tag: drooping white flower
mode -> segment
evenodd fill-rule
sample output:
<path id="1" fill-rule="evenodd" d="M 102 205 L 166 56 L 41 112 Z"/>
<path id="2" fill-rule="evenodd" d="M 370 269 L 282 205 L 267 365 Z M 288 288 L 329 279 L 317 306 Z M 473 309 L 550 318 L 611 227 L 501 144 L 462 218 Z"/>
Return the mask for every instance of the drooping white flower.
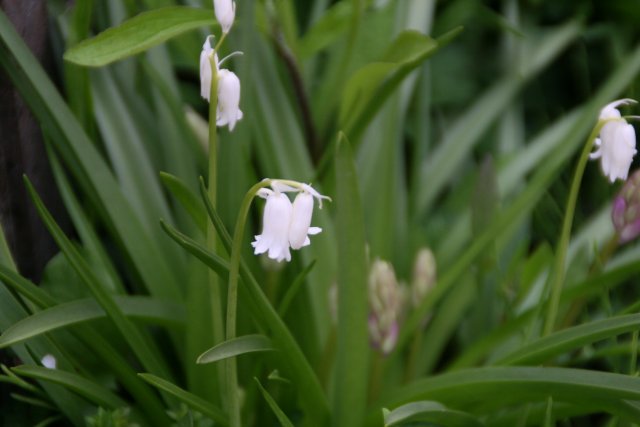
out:
<path id="1" fill-rule="evenodd" d="M 622 99 L 613 102 L 605 106 L 600 113 L 599 119 L 606 121 L 601 130 L 599 137 L 595 141 L 596 151 L 590 154 L 590 159 L 596 159 L 601 158 L 601 166 L 604 174 L 609 178 L 612 183 L 617 179 L 626 180 L 634 156 L 637 152 L 636 145 L 635 131 L 633 126 L 627 123 L 616 108 L 620 105 L 624 105 L 637 102 L 631 99 Z"/>
<path id="2" fill-rule="evenodd" d="M 308 236 L 318 234 L 323 230 L 319 227 L 311 227 L 314 203 L 314 199 L 318 199 L 321 208 L 323 199 L 332 199 L 319 193 L 309 185 L 293 181 L 272 179 L 268 181 L 272 190 L 264 188 L 258 190 L 257 195 L 267 200 L 263 218 L 263 234 L 256 236 L 253 244 L 255 255 L 267 252 L 269 257 L 278 261 L 286 260 L 291 261 L 290 249 L 299 249 L 310 244 L 310 240 Z M 288 192 L 299 192 L 292 205 L 286 194 Z"/>
<path id="3" fill-rule="evenodd" d="M 322 199 L 327 197 L 322 195 L 310 186 L 306 184 L 302 184 L 303 191 L 298 194 L 293 204 L 293 213 L 289 233 L 289 241 L 292 249 L 299 249 L 310 244 L 309 235 L 316 235 L 323 230 L 319 227 L 311 227 L 311 222 L 314 204 L 314 198 L 318 199 L 320 208 L 322 205 Z"/>
<path id="4" fill-rule="evenodd" d="M 50 369 L 56 369 L 57 365 L 57 363 L 56 359 L 53 355 L 49 354 L 46 354 L 41 360 L 42 365 L 47 368 Z"/>
<path id="5" fill-rule="evenodd" d="M 210 41 L 211 36 L 208 36 L 204 42 L 200 58 L 200 71 L 201 93 L 201 97 L 210 102 L 210 93 L 213 74 L 209 57 L 215 52 L 211 46 Z M 215 55 L 214 60 L 217 68 L 218 60 L 217 55 Z"/>
<path id="6" fill-rule="evenodd" d="M 213 4 L 216 18 L 220 24 L 223 33 L 228 33 L 232 26 L 235 19 L 235 3 L 231 0 L 214 0 Z"/>
<path id="7" fill-rule="evenodd" d="M 256 255 L 267 252 L 268 257 L 280 262 L 283 260 L 290 261 L 291 257 L 289 243 L 289 229 L 293 208 L 292 204 L 288 197 L 282 192 L 265 189 L 261 189 L 257 195 L 267 199 L 263 217 L 263 229 L 262 234 L 255 236 L 255 240 L 252 244 Z"/>
<path id="8" fill-rule="evenodd" d="M 217 126 L 224 126 L 228 125 L 230 132 L 234 129 L 236 122 L 243 118 L 243 112 L 239 109 L 240 95 L 240 82 L 235 73 L 225 69 L 218 70 L 218 91 L 217 118 L 216 122 Z"/>

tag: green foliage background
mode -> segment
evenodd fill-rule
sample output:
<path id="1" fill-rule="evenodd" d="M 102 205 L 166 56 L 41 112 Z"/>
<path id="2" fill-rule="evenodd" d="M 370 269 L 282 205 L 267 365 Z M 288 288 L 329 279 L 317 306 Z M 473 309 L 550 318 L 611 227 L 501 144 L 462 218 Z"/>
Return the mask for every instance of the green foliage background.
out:
<path id="1" fill-rule="evenodd" d="M 620 184 L 610 185 L 594 162 L 586 166 L 568 249 L 558 242 L 576 160 L 603 106 L 616 98 L 638 98 L 640 4 L 633 1 L 527 1 L 425 0 L 351 1 L 237 0 L 236 22 L 222 50 L 244 52 L 229 62 L 242 81 L 242 119 L 233 132 L 218 130 L 217 200 L 211 201 L 199 178 L 208 174 L 206 104 L 199 96 L 199 54 L 206 34 L 220 34 L 209 2 L 165 0 L 64 1 L 49 1 L 51 43 L 59 79 L 48 77 L 0 11 L 0 63 L 40 123 L 55 178 L 76 233 L 66 237 L 26 178 L 31 198 L 62 252 L 48 263 L 40 284 L 21 278 L 4 243 L 0 259 L 0 344 L 24 364 L 4 368 L 0 384 L 17 394 L 13 423 L 21 423 L 29 406 L 40 406 L 41 425 L 226 425 L 229 390 L 225 386 L 223 357 L 237 357 L 243 425 L 400 425 L 485 426 L 543 425 L 626 426 L 640 420 L 640 381 L 637 377 L 639 247 L 633 243 L 611 249 L 610 203 Z M 211 363 L 196 364 L 197 357 L 215 345 L 216 328 L 221 328 L 233 232 L 242 200 L 249 187 L 267 176 L 309 182 L 335 200 L 314 213 L 314 223 L 324 230 L 286 266 L 253 255 L 249 241 L 260 232 L 261 202 L 254 202 L 243 241 L 237 339 L 209 352 Z M 424 245 L 433 249 L 438 265 L 438 284 L 423 300 L 407 303 L 395 351 L 384 357 L 368 345 L 366 292 L 369 259 L 381 258 L 392 263 L 401 282 L 411 283 L 414 255 Z M 554 260 L 566 250 L 567 266 L 554 333 L 543 333 Z M 58 370 L 43 369 L 38 361 L 49 352 L 58 358 Z M 332 316 L 329 288 L 338 282 L 337 325 Z M 207 230 L 215 230 L 218 244 L 208 247 Z M 210 277 L 219 277 L 222 295 L 212 290 Z"/>

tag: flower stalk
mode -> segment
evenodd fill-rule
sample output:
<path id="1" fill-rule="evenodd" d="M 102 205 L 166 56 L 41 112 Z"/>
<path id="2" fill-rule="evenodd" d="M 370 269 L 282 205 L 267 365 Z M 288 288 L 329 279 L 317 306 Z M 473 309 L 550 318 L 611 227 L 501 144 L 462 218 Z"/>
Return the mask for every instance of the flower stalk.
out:
<path id="1" fill-rule="evenodd" d="M 550 293 L 546 316 L 543 328 L 543 337 L 553 332 L 557 317 L 561 293 L 565 275 L 565 271 L 566 257 L 579 189 L 587 162 L 588 162 L 595 139 L 607 121 L 599 120 L 589 136 L 578 161 L 574 174 L 565 210 L 565 215 L 563 221 L 560 238 L 557 246 L 553 271 L 553 275 L 550 281 Z"/>

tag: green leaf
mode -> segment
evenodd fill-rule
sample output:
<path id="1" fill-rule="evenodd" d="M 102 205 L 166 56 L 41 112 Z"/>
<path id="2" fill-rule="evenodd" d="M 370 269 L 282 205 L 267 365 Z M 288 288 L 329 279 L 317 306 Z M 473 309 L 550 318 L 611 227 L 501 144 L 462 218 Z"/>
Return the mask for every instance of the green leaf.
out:
<path id="1" fill-rule="evenodd" d="M 164 185 L 179 202 L 193 220 L 201 232 L 206 232 L 207 214 L 199 198 L 177 177 L 165 172 L 160 172 L 160 177 Z"/>
<path id="2" fill-rule="evenodd" d="M 126 21 L 117 27 L 110 28 L 96 36 L 80 43 L 68 50 L 63 59 L 80 65 L 98 67 L 120 60 L 144 51 L 182 33 L 205 26 L 211 26 L 216 24 L 212 11 L 187 7 L 166 7 L 142 13 Z"/>
<path id="3" fill-rule="evenodd" d="M 412 402 L 401 406 L 385 414 L 384 420 L 385 427 L 400 426 L 414 426 L 418 423 L 427 423 L 443 427 L 480 427 L 485 425 L 470 415 L 460 411 L 450 410 L 445 406 L 435 401 L 420 401 L 418 402 Z"/>
<path id="4" fill-rule="evenodd" d="M 263 387 L 258 378 L 254 377 L 254 381 L 255 380 L 263 396 L 269 405 L 276 416 L 282 427 L 294 427 L 294 425 L 280 408 L 277 403 L 264 387 Z"/>
<path id="5" fill-rule="evenodd" d="M 27 404 L 31 406 L 36 406 L 55 411 L 56 409 L 51 403 L 45 400 L 34 398 L 30 396 L 27 396 L 15 393 L 10 393 L 11 397 L 17 400 Z"/>
<path id="6" fill-rule="evenodd" d="M 0 10 L 0 62 L 39 122 L 44 132 L 50 136 L 50 141 L 74 177 L 74 181 L 83 191 L 84 200 L 94 206 L 107 228 L 126 255 L 125 258 L 140 277 L 153 296 L 179 299 L 181 295 L 177 284 L 178 279 L 173 270 L 169 267 L 170 263 L 159 249 L 157 243 L 147 231 L 123 194 L 111 171 L 76 119 L 39 63 L 16 32 L 4 13 Z"/>
<path id="7" fill-rule="evenodd" d="M 536 204 L 544 194 L 564 163 L 581 143 L 593 124 L 600 108 L 622 90 L 636 75 L 640 68 L 640 46 L 633 51 L 585 107 L 577 120 L 567 132 L 558 139 L 554 149 L 545 159 L 536 170 L 525 189 L 519 193 L 509 206 L 504 208 L 500 215 L 496 217 L 483 233 L 475 238 L 457 258 L 454 264 L 439 279 L 433 290 L 409 316 L 405 322 L 398 338 L 397 348 L 402 348 L 419 327 L 423 318 L 433 306 L 437 302 L 445 295 L 478 256 L 482 255 L 486 248 L 521 220 Z"/>
<path id="8" fill-rule="evenodd" d="M 218 423 L 224 425 L 228 425 L 228 421 L 222 410 L 199 397 L 175 385 L 170 382 L 151 374 L 145 373 L 139 373 L 138 375 L 144 380 L 150 384 L 174 396 L 191 408 L 209 417 Z"/>
<path id="9" fill-rule="evenodd" d="M 393 92 L 407 75 L 433 54 L 448 41 L 461 32 L 462 28 L 457 28 L 444 35 L 441 39 L 435 40 L 416 31 L 404 31 L 393 41 L 380 61 L 368 64 L 354 73 L 345 86 L 343 98 L 340 108 L 339 120 L 340 126 L 350 138 L 356 139 L 382 106 L 384 102 Z"/>
<path id="10" fill-rule="evenodd" d="M 201 364 L 210 363 L 247 353 L 256 352 L 271 351 L 275 350 L 270 340 L 262 335 L 256 334 L 254 335 L 247 335 L 235 338 L 221 343 L 202 353 L 198 358 L 196 363 Z"/>
<path id="11" fill-rule="evenodd" d="M 107 314 L 143 365 L 151 371 L 165 373 L 169 372 L 166 361 L 158 356 L 159 352 L 147 336 L 125 316 L 105 287 L 94 274 L 92 270 L 60 228 L 42 202 L 29 180 L 25 176 L 25 184 L 40 216 L 56 242 L 73 267 L 90 290 L 97 301 Z"/>
<path id="12" fill-rule="evenodd" d="M 499 117 L 526 82 L 537 74 L 575 38 L 580 34 L 580 25 L 575 22 L 569 22 L 551 33 L 543 39 L 529 55 L 531 59 L 522 70 L 505 76 L 488 90 L 451 126 L 447 130 L 443 139 L 429 156 L 423 165 L 421 176 L 419 182 L 430 182 L 425 186 L 418 186 L 416 195 L 415 210 L 414 214 L 418 217 L 425 213 L 445 185 L 450 182 L 458 171 L 460 166 L 475 144 L 479 142 L 491 124 Z M 473 128 L 473 132 L 468 131 Z"/>
<path id="13" fill-rule="evenodd" d="M 291 285 L 287 290 L 278 307 L 278 313 L 281 318 L 284 318 L 289 308 L 291 303 L 295 297 L 302 288 L 308 275 L 315 265 L 317 260 L 314 260 L 306 266 L 303 271 L 298 274 Z"/>
<path id="14" fill-rule="evenodd" d="M 299 50 L 300 56 L 304 59 L 310 58 L 319 51 L 328 46 L 342 37 L 349 27 L 353 15 L 351 2 L 338 2 L 331 6 L 314 25 L 311 29 L 309 29 L 299 43 Z"/>
<path id="15" fill-rule="evenodd" d="M 0 348 L 10 346 L 29 338 L 61 328 L 96 319 L 106 317 L 105 312 L 94 299 L 84 299 L 58 305 L 36 313 L 14 324 L 0 336 Z M 126 316 L 164 325 L 183 325 L 186 317 L 184 308 L 178 304 L 159 301 L 146 297 L 126 297 L 120 296 L 113 299 Z"/>
<path id="16" fill-rule="evenodd" d="M 393 406 L 412 401 L 435 399 L 453 409 L 461 409 L 472 414 L 493 414 L 497 409 L 513 404 L 540 401 L 552 396 L 555 402 L 569 402 L 589 408 L 594 411 L 599 410 L 622 416 L 628 415 L 631 410 L 626 408 L 626 400 L 640 400 L 640 378 L 625 375 L 578 369 L 535 367 L 491 367 L 464 370 L 440 375 L 417 381 L 389 394 L 390 402 L 384 404 Z M 483 399 L 478 396 L 491 396 L 491 399 Z"/>
<path id="17" fill-rule="evenodd" d="M 354 426 L 362 424 L 367 394 L 369 355 L 369 346 L 367 321 L 368 311 L 368 293 L 363 216 L 354 161 L 350 145 L 342 132 L 338 137 L 335 166 L 337 187 L 335 200 L 337 212 L 338 260 L 338 320 L 336 362 L 334 375 L 333 426 Z"/>
<path id="18" fill-rule="evenodd" d="M 128 403 L 115 394 L 101 386 L 77 374 L 64 371 L 57 369 L 50 369 L 42 367 L 22 365 L 11 369 L 20 376 L 48 381 L 61 385 L 77 393 L 100 406 L 111 408 L 116 408 L 128 406 Z"/>
<path id="19" fill-rule="evenodd" d="M 218 255 L 210 252 L 202 245 L 184 234 L 178 231 L 173 227 L 161 220 L 160 223 L 162 228 L 167 234 L 171 238 L 182 247 L 202 262 L 212 270 L 216 272 L 223 280 L 227 280 L 229 268 L 229 263 Z"/>
<path id="20" fill-rule="evenodd" d="M 555 356 L 600 340 L 614 337 L 621 334 L 638 330 L 640 326 L 640 314 L 634 314 L 605 319 L 580 325 L 562 330 L 524 345 L 514 352 L 494 363 L 500 365 L 517 365 L 542 363 Z"/>

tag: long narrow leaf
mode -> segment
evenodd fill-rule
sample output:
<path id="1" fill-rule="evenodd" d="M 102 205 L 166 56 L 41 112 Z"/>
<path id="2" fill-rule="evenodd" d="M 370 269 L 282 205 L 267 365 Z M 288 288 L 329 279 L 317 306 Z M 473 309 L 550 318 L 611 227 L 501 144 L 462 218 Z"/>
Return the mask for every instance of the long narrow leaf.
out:
<path id="1" fill-rule="evenodd" d="M 140 373 L 139 376 L 148 383 L 168 393 L 177 398 L 191 408 L 198 411 L 214 420 L 222 425 L 229 425 L 226 417 L 221 410 L 203 399 L 184 390 L 168 381 L 148 373 Z"/>
<path id="2" fill-rule="evenodd" d="M 289 419 L 266 389 L 265 389 L 257 378 L 254 378 L 263 396 L 276 416 L 281 426 L 282 427 L 294 427 L 293 423 Z"/>
<path id="3" fill-rule="evenodd" d="M 266 337 L 262 335 L 245 335 L 221 343 L 206 351 L 199 356 L 196 363 L 203 364 L 210 363 L 248 353 L 257 352 L 271 351 L 275 350 L 272 345 L 270 340 Z"/>
<path id="4" fill-rule="evenodd" d="M 98 405 L 113 409 L 129 406 L 126 402 L 113 393 L 99 385 L 79 375 L 57 369 L 50 369 L 42 367 L 22 365 L 11 369 L 20 376 L 48 381 L 59 384 L 77 393 Z"/>
<path id="5" fill-rule="evenodd" d="M 436 400 L 453 409 L 463 409 L 465 412 L 491 414 L 498 408 L 511 404 L 545 400 L 551 395 L 556 402 L 577 403 L 623 416 L 629 415 L 629 409 L 624 409 L 626 400 L 640 400 L 640 379 L 625 375 L 578 369 L 530 367 L 495 367 L 464 370 L 420 380 L 390 394 L 389 401 L 391 407 L 407 402 L 418 400 Z M 491 396 L 491 399 L 482 399 L 481 396 Z"/>
<path id="6" fill-rule="evenodd" d="M 214 17 L 210 10 L 176 6 L 162 8 L 143 13 L 125 22 L 119 26 L 107 30 L 95 37 L 84 41 L 70 49 L 64 56 L 66 60 L 80 65 L 91 66 L 101 66 L 144 51 L 184 32 L 204 26 L 210 26 L 215 24 Z"/>
<path id="7" fill-rule="evenodd" d="M 368 326 L 367 328 L 368 301 L 364 227 L 362 220 L 363 216 L 354 161 L 350 145 L 346 138 L 340 134 L 336 152 L 336 182 L 338 182 L 336 198 L 337 214 L 338 258 L 338 321 L 337 352 L 335 369 L 333 411 L 335 426 L 353 426 L 362 424 L 366 402 L 367 375 L 369 359 Z"/>
<path id="8" fill-rule="evenodd" d="M 65 254 L 71 264 L 93 294 L 96 300 L 108 315 L 144 366 L 148 366 L 151 371 L 168 374 L 169 371 L 163 360 L 158 357 L 159 351 L 153 349 L 152 342 L 128 319 L 124 315 L 122 311 L 114 301 L 112 296 L 108 293 L 104 285 L 100 283 L 84 260 L 59 227 L 45 206 L 30 182 L 25 176 L 25 182 L 28 191 L 41 217 L 57 243 Z"/>
<path id="9" fill-rule="evenodd" d="M 94 299 L 85 299 L 77 301 L 64 303 L 36 313 L 11 326 L 0 335 L 0 348 L 10 346 L 35 336 L 68 326 L 105 317 L 106 313 Z M 177 325 L 184 324 L 186 314 L 182 306 L 171 303 L 156 301 L 147 297 L 120 297 L 114 297 L 114 302 L 119 306 L 125 316 L 141 319 L 149 322 L 165 325 Z"/>

